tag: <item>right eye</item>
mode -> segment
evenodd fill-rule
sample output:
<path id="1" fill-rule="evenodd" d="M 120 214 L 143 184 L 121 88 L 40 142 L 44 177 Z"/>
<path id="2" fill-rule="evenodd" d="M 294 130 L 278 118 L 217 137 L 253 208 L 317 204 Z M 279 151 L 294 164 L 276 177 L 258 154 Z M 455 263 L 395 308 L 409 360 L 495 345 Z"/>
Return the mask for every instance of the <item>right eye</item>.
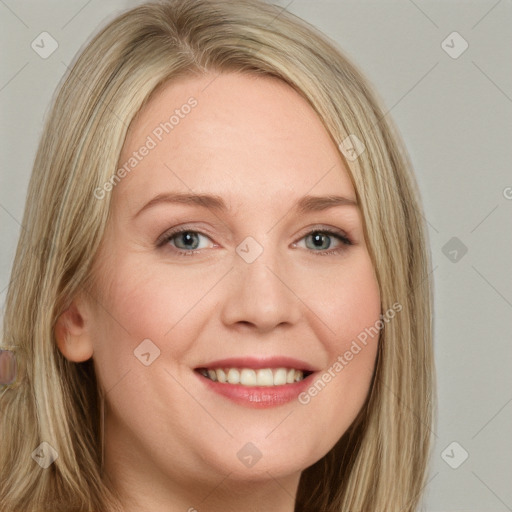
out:
<path id="1" fill-rule="evenodd" d="M 191 230 L 186 228 L 184 229 L 178 229 L 165 233 L 158 243 L 159 248 L 166 245 L 170 245 L 175 248 L 177 253 L 180 255 L 193 255 L 197 252 L 208 247 L 203 244 L 203 247 L 200 247 L 201 242 L 201 238 L 210 240 L 210 238 L 206 235 L 197 231 Z"/>

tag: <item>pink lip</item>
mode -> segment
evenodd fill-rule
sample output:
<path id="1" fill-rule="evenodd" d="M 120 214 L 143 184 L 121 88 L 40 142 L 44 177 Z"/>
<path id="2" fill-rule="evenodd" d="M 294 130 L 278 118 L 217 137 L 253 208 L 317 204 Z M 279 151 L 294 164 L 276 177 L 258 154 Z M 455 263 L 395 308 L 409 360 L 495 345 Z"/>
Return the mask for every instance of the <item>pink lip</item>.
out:
<path id="1" fill-rule="evenodd" d="M 255 357 L 242 357 L 221 359 L 202 364 L 196 368 L 216 369 L 221 368 L 250 368 L 254 369 L 273 368 L 291 368 L 299 370 L 303 370 L 313 372 L 318 370 L 306 362 L 300 360 L 284 356 L 275 356 L 273 357 L 263 357 L 259 358 Z"/>
<path id="2" fill-rule="evenodd" d="M 296 399 L 301 392 L 309 386 L 311 375 L 298 382 L 277 386 L 246 386 L 239 384 L 220 383 L 209 379 L 197 371 L 194 371 L 198 378 L 212 391 L 240 405 L 253 408 L 267 408 L 282 405 Z M 311 372 L 317 372 L 316 368 L 303 361 L 285 356 L 277 356 L 273 357 L 242 357 L 221 359 L 202 364 L 195 369 L 249 368 L 255 369 L 270 368 L 291 368 Z"/>
<path id="3" fill-rule="evenodd" d="M 194 373 L 209 389 L 226 398 L 242 406 L 253 408 L 267 408 L 279 406 L 297 399 L 298 395 L 306 389 L 310 383 L 310 378 L 312 374 L 301 381 L 290 384 L 278 386 L 257 386 L 251 387 L 238 384 L 220 383 L 209 379 L 196 371 Z M 244 365 L 238 366 L 245 368 L 256 368 L 253 366 L 247 366 L 245 362 Z M 227 366 L 234 367 L 233 360 L 229 360 L 230 364 Z M 290 367 L 296 368 L 295 364 Z M 270 366 L 263 366 L 262 367 L 267 368 Z M 286 367 L 286 364 L 280 367 Z"/>

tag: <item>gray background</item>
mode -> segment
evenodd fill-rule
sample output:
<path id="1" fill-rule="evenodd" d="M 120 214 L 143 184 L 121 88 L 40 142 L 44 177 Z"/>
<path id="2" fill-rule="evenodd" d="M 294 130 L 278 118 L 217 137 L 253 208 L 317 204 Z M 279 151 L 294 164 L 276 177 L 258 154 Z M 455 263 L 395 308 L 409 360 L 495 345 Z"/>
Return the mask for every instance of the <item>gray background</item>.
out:
<path id="1" fill-rule="evenodd" d="M 423 506 L 426 511 L 512 511 L 512 388 L 511 383 L 512 263 L 512 127 L 512 6 L 510 0 L 465 2 L 408 0 L 369 2 L 284 0 L 278 4 L 310 22 L 336 41 L 366 74 L 399 127 L 408 148 L 423 197 L 432 250 L 435 291 L 435 339 L 439 406 L 430 474 Z M 4 305 L 5 293 L 19 233 L 27 186 L 43 121 L 56 87 L 71 60 L 96 29 L 138 1 L 118 0 L 28 1 L 0 0 L 1 56 L 0 85 L 2 165 L 0 175 L 0 306 Z M 44 60 L 31 47 L 31 43 L 45 30 L 59 43 L 56 51 Z M 463 40 L 451 35 L 455 30 L 470 45 L 458 58 L 452 56 L 463 48 Z"/>

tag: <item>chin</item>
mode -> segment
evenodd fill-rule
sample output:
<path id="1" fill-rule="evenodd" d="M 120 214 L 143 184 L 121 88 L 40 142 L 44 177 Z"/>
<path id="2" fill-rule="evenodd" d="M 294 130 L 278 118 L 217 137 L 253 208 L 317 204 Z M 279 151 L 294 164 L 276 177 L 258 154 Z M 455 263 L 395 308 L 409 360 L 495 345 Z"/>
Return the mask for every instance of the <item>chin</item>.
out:
<path id="1" fill-rule="evenodd" d="M 270 478 L 283 478 L 291 475 L 295 475 L 313 464 L 323 457 L 331 447 L 321 449 L 317 446 L 312 446 L 310 450 L 304 444 L 304 440 L 299 444 L 291 438 L 289 442 L 273 441 L 260 436 L 261 441 L 241 441 L 237 439 L 231 439 L 227 446 L 215 450 L 209 457 L 205 457 L 209 466 L 217 472 L 224 475 L 230 474 L 230 478 L 241 482 L 245 481 L 249 482 L 264 481 Z M 318 445 L 314 441 L 311 445 Z"/>

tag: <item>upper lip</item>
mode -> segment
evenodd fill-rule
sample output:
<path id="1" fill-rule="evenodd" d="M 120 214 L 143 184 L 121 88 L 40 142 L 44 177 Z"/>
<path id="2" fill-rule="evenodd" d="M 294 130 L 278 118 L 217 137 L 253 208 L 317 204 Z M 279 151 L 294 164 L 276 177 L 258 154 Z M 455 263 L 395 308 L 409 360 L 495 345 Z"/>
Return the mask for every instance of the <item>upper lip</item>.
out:
<path id="1" fill-rule="evenodd" d="M 289 368 L 312 372 L 317 371 L 317 369 L 308 363 L 301 360 L 285 356 L 274 356 L 272 357 L 241 357 L 220 359 L 202 364 L 196 367 L 195 369 L 205 368 L 206 369 L 231 368 L 250 368 L 254 369 L 275 368 Z"/>

